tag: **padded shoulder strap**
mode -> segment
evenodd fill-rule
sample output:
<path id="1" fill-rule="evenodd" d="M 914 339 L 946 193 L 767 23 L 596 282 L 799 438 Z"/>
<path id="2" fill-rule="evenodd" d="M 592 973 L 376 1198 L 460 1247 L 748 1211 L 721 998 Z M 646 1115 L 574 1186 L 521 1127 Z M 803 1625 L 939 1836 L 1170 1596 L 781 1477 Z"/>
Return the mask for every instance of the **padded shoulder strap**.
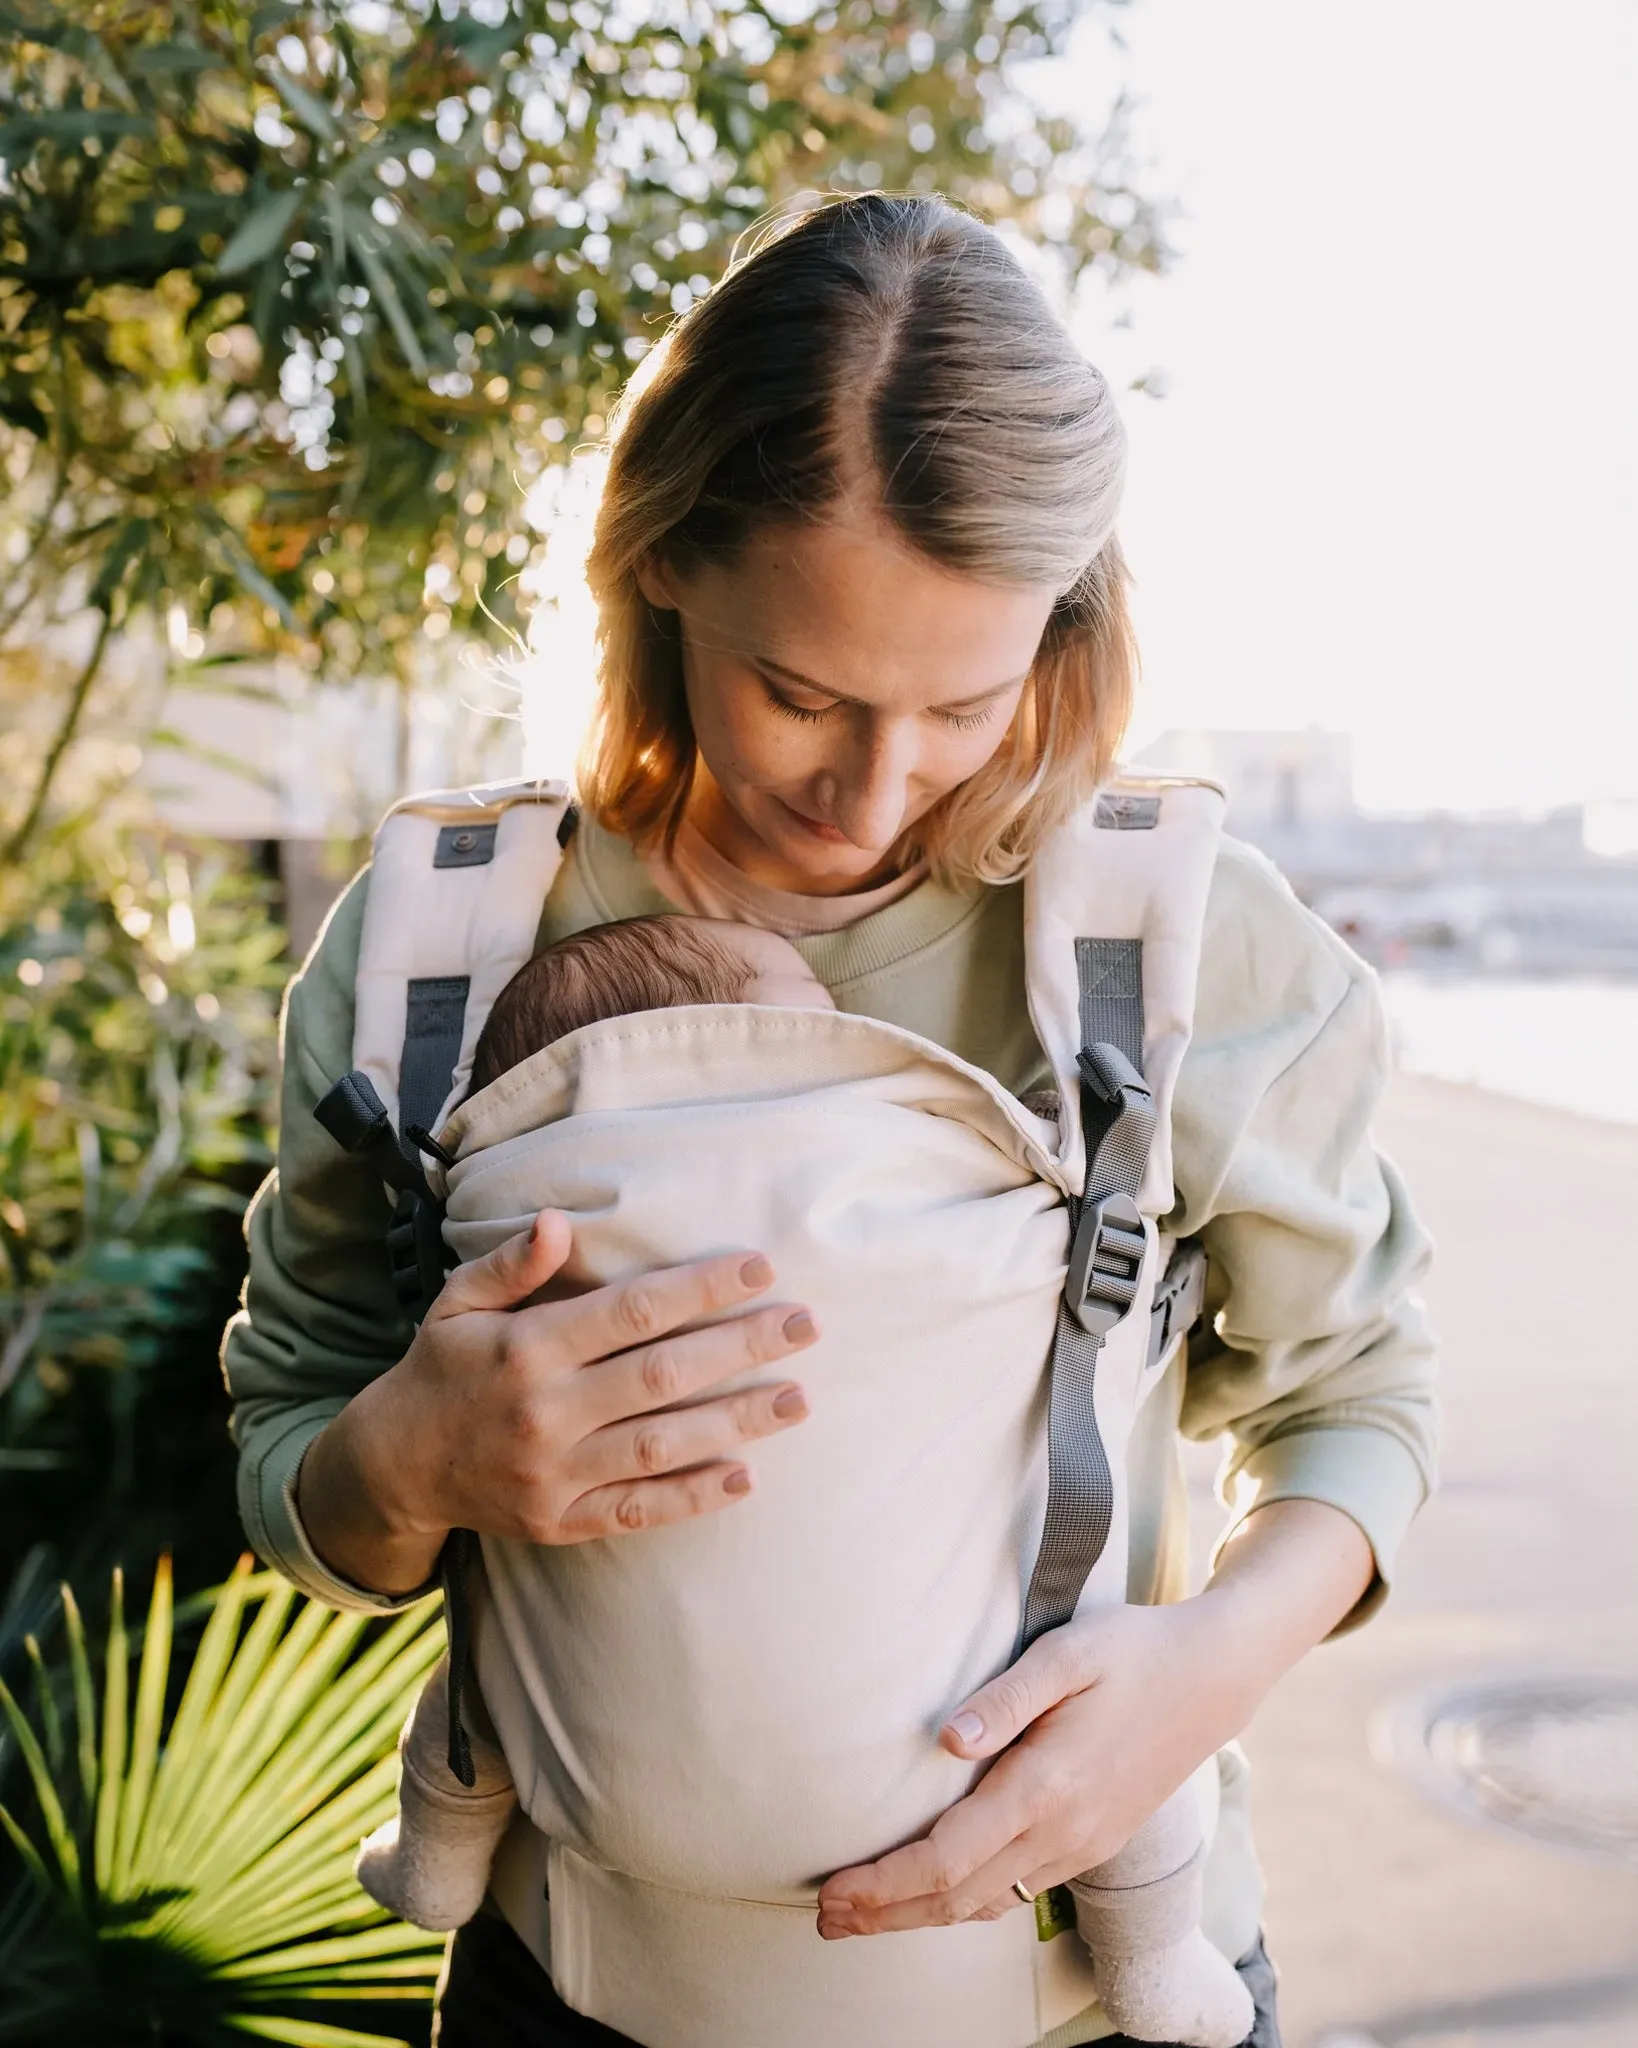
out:
<path id="1" fill-rule="evenodd" d="M 1222 809 L 1221 794 L 1198 785 L 1121 783 L 1061 827 L 1037 856 L 1026 884 L 1026 966 L 1033 1017 L 1058 1079 L 1060 1148 L 1071 1182 L 1084 1190 L 1071 1204 L 1066 1280 L 1050 1360 L 1047 1497 L 1043 1525 L 1024 1605 L 1020 1646 L 1069 1620 L 1107 1549 L 1121 1496 L 1114 1468 L 1153 1349 L 1158 1270 L 1155 1221 L 1171 1207 L 1170 1097 L 1191 1027 L 1203 916 Z M 1159 1342 L 1171 1339 L 1170 1305 L 1161 1307 Z M 1164 1299 L 1183 1298 L 1168 1272 Z M 1115 1391 L 1105 1399 L 1103 1382 L 1114 1365 Z M 1106 1443 L 1106 1424 L 1118 1416 L 1114 1444 Z M 1115 1564 L 1124 1573 L 1124 1531 Z"/>
<path id="2" fill-rule="evenodd" d="M 1083 1047 L 1100 1041 L 1115 1044 L 1142 1074 L 1155 1102 L 1156 1126 L 1136 1202 L 1146 1216 L 1156 1219 L 1172 1206 L 1170 1115 L 1173 1087 L 1190 1037 L 1206 900 L 1216 859 L 1224 806 L 1223 792 L 1208 783 L 1123 775 L 1048 838 L 1026 879 L 1026 972 L 1034 1027 L 1053 1068 L 1062 1103 L 1061 1146 L 1071 1182 L 1085 1186 L 1086 1144 L 1080 1115 Z"/>
<path id="3" fill-rule="evenodd" d="M 365 1072 L 398 1128 L 417 1123 L 436 1132 L 456 1090 L 464 1088 L 479 1032 L 501 987 L 532 954 L 543 902 L 559 866 L 570 820 L 570 790 L 562 782 L 530 782 L 424 793 L 405 799 L 388 813 L 376 835 L 355 990 L 354 1067 Z"/>

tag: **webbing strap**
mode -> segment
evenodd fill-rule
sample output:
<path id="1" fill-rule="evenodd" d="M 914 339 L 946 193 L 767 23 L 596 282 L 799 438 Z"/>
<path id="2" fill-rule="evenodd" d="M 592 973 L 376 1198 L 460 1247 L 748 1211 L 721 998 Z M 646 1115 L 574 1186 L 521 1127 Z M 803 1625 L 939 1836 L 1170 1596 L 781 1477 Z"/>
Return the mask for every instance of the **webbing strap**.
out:
<path id="1" fill-rule="evenodd" d="M 1103 1339 L 1084 1330 L 1061 1300 L 1051 1362 L 1049 1429 L 1049 1486 L 1046 1519 L 1026 1598 L 1021 1648 L 1071 1617 L 1087 1577 L 1106 1543 L 1113 1515 L 1113 1482 L 1107 1455 L 1096 1421 L 1094 1398 L 1097 1359 Z"/>
<path id="2" fill-rule="evenodd" d="M 448 1651 L 447 1702 L 449 1731 L 447 1757 L 449 1768 L 459 1783 L 471 1789 L 476 1783 L 476 1772 L 463 1715 L 464 1697 L 472 1675 L 470 1571 L 479 1554 L 479 1540 L 473 1532 L 459 1528 L 450 1530 L 440 1561 Z"/>
<path id="3" fill-rule="evenodd" d="M 1076 939 L 1081 1034 L 1082 1117 L 1087 1157 L 1085 1196 L 1071 1207 L 1071 1278 L 1059 1308 L 1050 1363 L 1048 1497 L 1042 1536 L 1025 1600 L 1021 1647 L 1070 1619 L 1086 1581 L 1107 1543 L 1114 1509 L 1113 1480 L 1095 1406 L 1097 1360 L 1106 1337 L 1134 1299 L 1144 1240 L 1142 1221 L 1132 1203 L 1141 1182 L 1156 1121 L 1155 1104 L 1142 1080 L 1143 1030 L 1140 940 Z M 1107 1238 L 1099 1225 L 1103 1203 L 1113 1212 Z"/>
<path id="4" fill-rule="evenodd" d="M 465 976 L 411 978 L 407 990 L 406 1026 L 399 1074 L 399 1126 L 401 1133 L 416 1124 L 432 1130 L 450 1089 L 461 1049 L 470 978 Z"/>
<path id="5" fill-rule="evenodd" d="M 399 1081 L 400 1131 L 416 1125 L 431 1129 L 449 1092 L 461 1049 L 470 979 L 467 975 L 410 979 Z M 462 1713 L 463 1696 L 471 1671 L 469 1571 L 477 1540 L 466 1530 L 453 1530 L 446 1542 L 441 1562 L 449 1652 L 448 1680 L 449 1768 L 459 1782 L 470 1787 L 477 1781 Z"/>
<path id="6" fill-rule="evenodd" d="M 1082 1046 L 1088 1048 L 1099 1042 L 1113 1044 L 1141 1074 L 1144 1064 L 1144 1022 L 1142 988 L 1142 943 L 1138 940 L 1080 938 L 1075 941 Z"/>

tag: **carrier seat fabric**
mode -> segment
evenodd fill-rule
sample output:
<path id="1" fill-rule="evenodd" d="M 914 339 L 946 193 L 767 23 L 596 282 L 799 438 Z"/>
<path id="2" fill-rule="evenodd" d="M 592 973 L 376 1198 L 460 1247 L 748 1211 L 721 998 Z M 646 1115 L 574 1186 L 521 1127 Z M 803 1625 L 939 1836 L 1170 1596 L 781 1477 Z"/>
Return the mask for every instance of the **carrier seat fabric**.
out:
<path id="1" fill-rule="evenodd" d="M 1044 1508 L 1046 1369 L 1064 1271 L 1068 1224 L 1050 1131 L 987 1077 L 894 1027 L 842 1014 L 723 1006 L 640 1014 L 585 1028 L 502 1077 L 449 1120 L 446 1237 L 462 1259 L 480 1255 L 552 1204 L 573 1224 L 572 1286 L 590 1287 L 721 1251 L 762 1249 L 779 1275 L 773 1297 L 810 1306 L 822 1334 L 811 1351 L 751 1379 L 802 1378 L 813 1410 L 802 1426 L 748 1450 L 756 1491 L 727 1512 L 625 1538 L 546 1548 L 486 1539 L 475 1635 L 479 1679 L 531 1817 L 552 1839 L 645 1882 L 773 1903 L 807 1902 L 825 1874 L 917 1834 L 968 1788 L 974 1772 L 936 1744 L 942 1718 L 1011 1659 Z"/>

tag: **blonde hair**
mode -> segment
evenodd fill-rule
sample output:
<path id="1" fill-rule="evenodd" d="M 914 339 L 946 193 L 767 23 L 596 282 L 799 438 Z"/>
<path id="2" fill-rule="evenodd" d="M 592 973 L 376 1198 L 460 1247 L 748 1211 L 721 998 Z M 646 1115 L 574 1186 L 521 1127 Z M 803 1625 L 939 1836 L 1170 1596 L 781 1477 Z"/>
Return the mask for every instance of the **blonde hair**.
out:
<path id="1" fill-rule="evenodd" d="M 1130 713 L 1135 661 L 1123 562 L 1113 530 L 1124 472 L 1125 436 L 1106 381 L 1081 355 L 1037 287 L 993 231 L 941 198 L 869 194 L 821 203 L 768 227 L 649 355 L 616 408 L 587 572 L 599 613 L 598 700 L 580 771 L 581 798 L 600 821 L 639 845 L 672 840 L 681 821 L 697 760 L 674 614 L 650 608 L 638 585 L 637 569 L 652 554 L 681 566 L 731 559 L 759 520 L 818 521 L 859 474 L 860 452 L 881 511 L 903 539 L 942 567 L 993 584 L 1051 584 L 1059 592 L 1012 724 L 990 761 L 919 820 L 898 852 L 925 857 L 943 879 L 1001 881 L 1020 873 L 1045 833 L 1088 797 L 1108 771 Z"/>

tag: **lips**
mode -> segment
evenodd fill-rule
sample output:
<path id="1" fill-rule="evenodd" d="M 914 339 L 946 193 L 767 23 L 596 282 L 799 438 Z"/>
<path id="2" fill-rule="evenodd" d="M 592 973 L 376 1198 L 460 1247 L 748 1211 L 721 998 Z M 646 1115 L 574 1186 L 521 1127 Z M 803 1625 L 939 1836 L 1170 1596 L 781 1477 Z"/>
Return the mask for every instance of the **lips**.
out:
<path id="1" fill-rule="evenodd" d="M 835 845 L 851 845 L 846 835 L 833 825 L 808 817 L 781 799 L 775 798 L 781 810 L 797 825 L 814 838 L 824 843 Z"/>

